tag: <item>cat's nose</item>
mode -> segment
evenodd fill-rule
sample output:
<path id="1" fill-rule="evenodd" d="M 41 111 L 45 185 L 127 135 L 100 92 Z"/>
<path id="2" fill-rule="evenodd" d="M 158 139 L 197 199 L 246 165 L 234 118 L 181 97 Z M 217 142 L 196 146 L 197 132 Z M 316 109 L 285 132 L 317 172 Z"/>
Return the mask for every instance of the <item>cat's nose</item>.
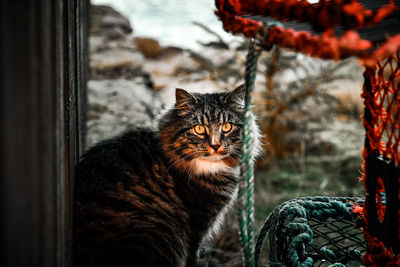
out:
<path id="1" fill-rule="evenodd" d="M 211 146 L 214 150 L 216 153 L 218 150 L 221 146 L 220 144 L 214 144 L 216 145 L 211 145 Z"/>

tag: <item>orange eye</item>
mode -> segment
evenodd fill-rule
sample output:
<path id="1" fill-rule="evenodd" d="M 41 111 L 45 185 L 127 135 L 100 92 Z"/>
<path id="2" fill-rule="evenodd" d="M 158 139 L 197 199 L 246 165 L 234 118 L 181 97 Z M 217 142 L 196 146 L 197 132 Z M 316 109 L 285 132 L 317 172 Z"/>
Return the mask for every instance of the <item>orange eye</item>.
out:
<path id="1" fill-rule="evenodd" d="M 204 134 L 205 133 L 205 129 L 204 126 L 198 125 L 197 124 L 194 128 L 195 132 L 200 135 Z"/>
<path id="2" fill-rule="evenodd" d="M 230 131 L 232 128 L 232 124 L 230 123 L 226 123 L 222 125 L 222 131 L 226 133 Z"/>

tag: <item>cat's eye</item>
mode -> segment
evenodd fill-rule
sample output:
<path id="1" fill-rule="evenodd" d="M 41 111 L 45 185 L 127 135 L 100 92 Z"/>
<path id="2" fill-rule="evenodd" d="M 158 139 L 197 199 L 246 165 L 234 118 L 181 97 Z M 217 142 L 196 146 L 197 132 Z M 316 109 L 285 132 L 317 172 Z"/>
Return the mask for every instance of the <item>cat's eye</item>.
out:
<path id="1" fill-rule="evenodd" d="M 205 132 L 205 127 L 200 125 L 196 125 L 194 128 L 195 132 L 200 135 L 204 134 Z"/>
<path id="2" fill-rule="evenodd" d="M 232 128 L 232 124 L 230 123 L 226 123 L 222 125 L 222 131 L 226 133 L 230 131 Z"/>

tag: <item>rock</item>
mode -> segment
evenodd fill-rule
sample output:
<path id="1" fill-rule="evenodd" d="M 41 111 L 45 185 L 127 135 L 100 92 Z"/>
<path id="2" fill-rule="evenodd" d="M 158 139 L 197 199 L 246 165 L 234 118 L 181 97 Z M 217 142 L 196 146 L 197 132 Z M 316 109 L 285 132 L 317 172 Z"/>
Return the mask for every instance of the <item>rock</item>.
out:
<path id="1" fill-rule="evenodd" d="M 148 88 L 155 88 L 150 74 L 142 68 L 145 62 L 143 55 L 139 52 L 135 50 L 134 46 L 131 43 L 131 47 L 123 47 L 122 42 L 118 47 L 104 47 L 96 51 L 94 48 L 90 58 L 90 79 L 94 80 L 111 79 L 133 79 L 139 77 L 143 79 L 145 84 Z"/>
<path id="2" fill-rule="evenodd" d="M 133 80 L 120 79 L 110 80 L 92 80 L 88 82 L 88 110 L 87 133 L 87 138 L 86 142 L 87 146 L 91 146 L 101 140 L 115 136 L 133 127 L 143 126 L 144 127 L 154 127 L 157 118 L 163 109 L 163 104 L 159 96 L 153 91 L 147 88 L 145 81 L 141 78 L 136 78 Z"/>
<path id="3" fill-rule="evenodd" d="M 172 57 L 161 58 L 163 60 L 150 60 L 146 61 L 143 67 L 145 70 L 155 76 L 167 76 L 176 77 L 178 69 L 184 66 L 188 68 L 193 68 L 198 67 L 198 64 L 191 58 L 189 54 L 185 52 Z"/>
<path id="4" fill-rule="evenodd" d="M 90 52 L 91 54 L 108 50 L 120 49 L 133 52 L 137 52 L 140 54 L 135 45 L 133 44 L 132 43 L 130 39 L 125 37 L 122 39 L 108 39 L 107 37 L 103 36 L 90 36 L 89 41 L 90 48 Z"/>
<path id="5" fill-rule="evenodd" d="M 134 37 L 134 42 L 139 50 L 140 50 L 145 57 L 150 58 L 156 58 L 160 56 L 163 51 L 163 49 L 160 45 L 158 41 L 150 38 L 148 38 Z"/>
<path id="6" fill-rule="evenodd" d="M 139 67 L 143 65 L 144 61 L 143 57 L 140 53 L 124 50 L 126 49 L 115 49 L 111 50 L 107 50 L 91 54 L 90 62 L 90 67 L 94 69 L 102 69 L 119 67 L 128 65 L 132 67 Z"/>
<path id="7" fill-rule="evenodd" d="M 91 31 L 90 29 L 92 35 L 98 35 L 105 36 L 109 39 L 120 39 L 133 32 L 133 30 L 128 19 L 118 12 L 109 6 L 101 5 L 92 5 L 91 8 Z"/>
<path id="8" fill-rule="evenodd" d="M 102 34 L 106 36 L 108 40 L 124 39 L 122 38 L 124 38 L 126 34 L 125 33 L 120 27 L 116 26 L 110 26 L 112 27 L 103 30 Z"/>
<path id="9" fill-rule="evenodd" d="M 154 88 L 154 84 L 152 79 L 150 75 L 140 67 L 133 67 L 129 64 L 125 65 L 114 66 L 109 68 L 90 68 L 90 80 L 96 80 L 119 79 L 126 79 L 131 80 L 139 77 L 143 79 L 145 84 L 149 88 Z"/>
<path id="10" fill-rule="evenodd" d="M 161 54 L 162 59 L 167 59 L 178 55 L 184 52 L 184 49 L 178 47 L 172 46 L 168 46 L 164 48 Z"/>

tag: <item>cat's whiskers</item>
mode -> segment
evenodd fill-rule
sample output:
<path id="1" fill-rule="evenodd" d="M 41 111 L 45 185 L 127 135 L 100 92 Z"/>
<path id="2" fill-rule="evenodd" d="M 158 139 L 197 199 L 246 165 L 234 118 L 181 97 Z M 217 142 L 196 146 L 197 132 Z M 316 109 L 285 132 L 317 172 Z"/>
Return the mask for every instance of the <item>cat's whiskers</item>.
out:
<path id="1" fill-rule="evenodd" d="M 185 157 L 180 157 L 181 155 L 176 156 L 173 163 L 169 166 L 167 170 L 169 170 L 174 166 L 184 160 L 190 157 L 195 155 L 197 153 L 192 153 L 190 154 L 183 156 Z"/>
<path id="2" fill-rule="evenodd" d="M 191 180 L 192 180 L 195 174 L 195 165 L 191 164 L 187 170 L 187 182 L 189 186 Z M 205 152 L 204 151 L 198 149 L 194 150 L 194 153 L 188 155 L 182 158 L 173 164 L 173 165 L 181 161 L 189 156 L 193 156 L 202 155 L 200 154 Z"/>
<path id="3" fill-rule="evenodd" d="M 201 153 L 196 150 L 190 151 L 189 154 L 187 154 L 185 155 L 186 152 L 184 152 L 178 153 L 176 149 L 175 152 L 175 153 L 179 154 L 174 158 L 174 162 L 169 166 L 167 170 L 168 170 L 172 167 L 178 163 L 182 162 L 181 161 L 186 159 L 192 156 L 194 156 L 199 154 Z M 176 159 L 180 157 L 182 154 L 185 156 L 177 160 Z"/>
<path id="4" fill-rule="evenodd" d="M 189 167 L 188 176 L 188 184 L 189 186 L 190 182 L 192 179 L 194 175 L 194 167 L 192 164 L 190 168 Z"/>
<path id="5" fill-rule="evenodd" d="M 242 153 L 238 152 L 235 151 L 230 153 L 230 157 L 239 158 L 240 158 L 241 154 Z"/>
<path id="6" fill-rule="evenodd" d="M 171 154 L 175 154 L 176 155 L 173 160 L 175 162 L 178 158 L 182 159 L 183 158 L 179 158 L 183 155 L 184 155 L 186 159 L 186 156 L 194 155 L 194 153 L 192 155 L 193 150 L 188 152 L 183 151 L 183 149 L 187 148 L 189 147 L 180 147 L 180 148 L 173 150 Z M 197 151 L 193 151 L 195 152 Z"/>

